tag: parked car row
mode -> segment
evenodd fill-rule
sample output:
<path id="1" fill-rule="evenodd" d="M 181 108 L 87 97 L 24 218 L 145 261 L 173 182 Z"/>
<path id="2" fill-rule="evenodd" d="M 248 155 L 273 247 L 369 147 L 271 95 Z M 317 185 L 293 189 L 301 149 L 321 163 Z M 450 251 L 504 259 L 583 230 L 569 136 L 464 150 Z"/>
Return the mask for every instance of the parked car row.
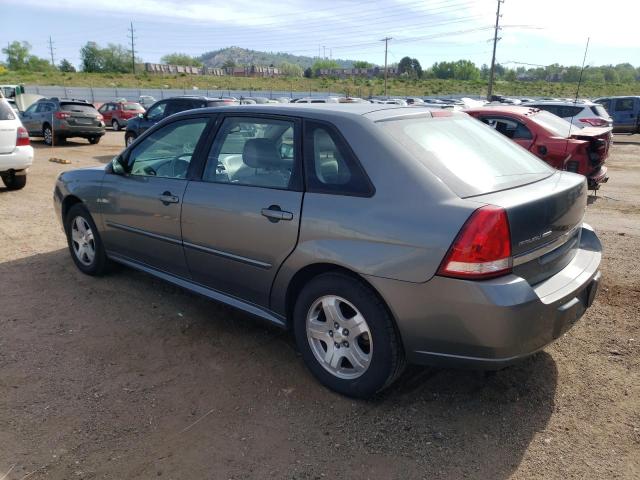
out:
<path id="1" fill-rule="evenodd" d="M 458 111 L 370 104 L 262 105 L 191 109 L 151 124 L 104 169 L 76 169 L 62 173 L 57 179 L 53 197 L 55 212 L 65 232 L 72 261 L 86 275 L 101 275 L 113 261 L 129 266 L 291 330 L 306 366 L 323 385 L 348 396 L 368 397 L 392 384 L 407 363 L 499 368 L 527 357 L 567 332 L 592 304 L 600 281 L 601 244 L 592 228 L 582 222 L 588 194 L 586 177 L 553 168 L 503 135 L 528 129 L 534 152 L 546 147 L 550 155 L 555 147 L 542 141 L 566 133 L 550 130 L 568 122 L 533 107 L 502 112 L 496 108 L 469 112 L 489 125 Z M 163 100 L 163 113 L 187 100 L 207 104 L 211 98 Z M 565 143 L 588 149 L 590 143 L 565 136 Z M 149 118 L 160 101 L 146 111 Z"/>

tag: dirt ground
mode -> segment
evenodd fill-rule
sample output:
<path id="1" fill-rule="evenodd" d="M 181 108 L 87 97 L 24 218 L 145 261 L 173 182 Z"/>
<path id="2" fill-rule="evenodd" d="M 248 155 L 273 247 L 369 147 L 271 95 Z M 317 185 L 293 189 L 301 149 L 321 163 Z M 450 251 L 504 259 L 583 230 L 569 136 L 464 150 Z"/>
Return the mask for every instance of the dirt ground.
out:
<path id="1" fill-rule="evenodd" d="M 319 479 L 323 478 L 384 479 L 587 479 L 640 479 L 640 137 L 618 136 L 609 161 L 610 180 L 590 202 L 586 220 L 595 227 L 605 247 L 602 288 L 592 308 L 571 332 L 530 360 L 490 376 L 475 372 L 412 367 L 386 392 L 372 401 L 352 401 L 321 387 L 305 369 L 289 335 L 234 310 L 199 297 L 138 272 L 123 268 L 104 278 L 86 277 L 74 267 L 52 207 L 52 188 L 57 174 L 66 169 L 105 164 L 122 148 L 124 134 L 110 131 L 97 147 L 80 140 L 52 149 L 35 140 L 36 159 L 24 191 L 0 191 L 0 479 Z M 50 156 L 72 160 L 71 166 L 50 162 Z"/>

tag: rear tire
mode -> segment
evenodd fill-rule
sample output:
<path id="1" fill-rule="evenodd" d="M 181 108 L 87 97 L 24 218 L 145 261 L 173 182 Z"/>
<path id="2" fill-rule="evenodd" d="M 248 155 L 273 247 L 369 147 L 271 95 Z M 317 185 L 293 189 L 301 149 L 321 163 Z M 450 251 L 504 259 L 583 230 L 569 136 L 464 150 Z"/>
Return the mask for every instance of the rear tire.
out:
<path id="1" fill-rule="evenodd" d="M 118 131 L 120 130 L 120 126 L 117 120 L 113 119 L 115 120 L 112 120 L 112 128 L 114 131 Z"/>
<path id="2" fill-rule="evenodd" d="M 71 256 L 78 269 L 85 274 L 93 276 L 99 276 L 103 274 L 107 271 L 109 264 L 99 232 L 89 212 L 83 204 L 79 203 L 72 206 L 69 210 L 65 218 L 64 224 L 67 237 L 67 241 Z"/>
<path id="3" fill-rule="evenodd" d="M 44 143 L 47 145 L 51 146 L 54 139 L 53 136 L 53 131 L 50 125 L 46 123 L 43 127 L 42 135 L 44 139 Z"/>
<path id="4" fill-rule="evenodd" d="M 297 345 L 308 368 L 323 385 L 339 393 L 355 398 L 367 398 L 391 385 L 404 369 L 405 361 L 403 349 L 392 318 L 383 302 L 369 286 L 354 278 L 340 273 L 325 273 L 311 280 L 302 290 L 296 302 L 293 315 L 294 331 Z"/>
<path id="5" fill-rule="evenodd" d="M 101 137 L 92 137 L 88 138 L 89 143 L 93 145 L 96 144 L 98 144 L 100 141 Z"/>
<path id="6" fill-rule="evenodd" d="M 3 184 L 4 183 L 8 190 L 19 190 L 25 187 L 26 183 L 27 177 L 26 175 L 16 175 L 13 173 L 10 174 L 2 175 Z"/>

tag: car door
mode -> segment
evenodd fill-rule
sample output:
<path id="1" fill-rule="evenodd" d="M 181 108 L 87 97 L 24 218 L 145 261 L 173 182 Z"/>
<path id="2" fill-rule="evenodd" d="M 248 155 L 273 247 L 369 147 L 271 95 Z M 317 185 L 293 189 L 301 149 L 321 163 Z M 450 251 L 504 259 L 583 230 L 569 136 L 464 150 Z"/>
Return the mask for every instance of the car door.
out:
<path id="1" fill-rule="evenodd" d="M 110 125 L 112 116 L 112 112 L 110 110 L 111 104 L 109 103 L 104 103 L 98 110 L 99 113 L 103 116 L 103 120 L 105 124 L 106 125 Z"/>
<path id="2" fill-rule="evenodd" d="M 167 116 L 167 109 L 169 102 L 167 101 L 158 101 L 143 115 L 139 124 L 139 128 L 138 135 L 139 135 L 163 119 Z"/>
<path id="3" fill-rule="evenodd" d="M 182 232 L 186 259 L 194 281 L 221 292 L 238 297 L 258 305 L 268 306 L 270 289 L 279 267 L 296 246 L 303 198 L 300 139 L 300 121 L 286 117 L 253 115 L 243 116 L 230 114 L 218 120 L 219 128 L 209 150 L 200 181 L 190 182 L 185 193 L 182 214 Z"/>
<path id="4" fill-rule="evenodd" d="M 27 108 L 21 115 L 21 120 L 23 125 L 28 131 L 30 135 L 41 134 L 41 130 L 36 132 L 36 126 L 35 113 L 37 108 L 39 104 L 38 103 L 34 103 Z"/>
<path id="5" fill-rule="evenodd" d="M 181 277 L 189 277 L 183 252 L 180 223 L 183 196 L 188 182 L 187 177 L 193 158 L 200 154 L 201 137 L 210 117 L 203 117 L 178 119 L 159 128 L 124 153 L 120 162 L 114 161 L 112 172 L 105 175 L 100 196 L 102 219 L 104 225 L 103 240 L 108 251 L 151 267 Z"/>
<path id="6" fill-rule="evenodd" d="M 637 114 L 638 110 L 636 103 L 639 99 L 632 97 L 612 98 L 612 111 L 610 112 L 613 119 L 615 130 L 621 132 L 634 132 L 638 122 Z"/>

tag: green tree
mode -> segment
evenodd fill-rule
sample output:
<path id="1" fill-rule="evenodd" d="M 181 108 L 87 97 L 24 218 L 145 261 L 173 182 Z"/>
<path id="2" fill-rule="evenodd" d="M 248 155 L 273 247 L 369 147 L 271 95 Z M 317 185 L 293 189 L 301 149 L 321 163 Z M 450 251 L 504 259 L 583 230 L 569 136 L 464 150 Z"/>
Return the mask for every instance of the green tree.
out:
<path id="1" fill-rule="evenodd" d="M 58 67 L 61 72 L 76 72 L 76 68 L 66 59 L 62 59 Z"/>
<path id="2" fill-rule="evenodd" d="M 166 64 L 173 65 L 187 66 L 202 67 L 203 63 L 196 58 L 184 53 L 171 53 L 161 57 L 161 62 Z"/>
<path id="3" fill-rule="evenodd" d="M 82 70 L 86 72 L 104 72 L 104 59 L 99 45 L 95 42 L 89 41 L 81 48 L 80 53 Z"/>
<path id="4" fill-rule="evenodd" d="M 325 69 L 337 69 L 341 67 L 335 60 L 325 59 L 321 59 L 323 60 L 318 60 L 313 64 L 311 68 L 315 76 L 319 76 L 319 71 Z"/>
<path id="5" fill-rule="evenodd" d="M 450 79 L 454 78 L 455 72 L 455 64 L 452 62 L 436 62 L 432 67 L 432 71 L 435 78 L 442 79 Z"/>
<path id="6" fill-rule="evenodd" d="M 49 71 L 53 68 L 47 60 L 40 58 L 35 55 L 30 54 L 31 45 L 27 42 L 21 42 L 15 41 L 10 43 L 7 47 L 2 49 L 2 52 L 7 56 L 7 65 L 10 70 L 39 71 Z"/>
<path id="7" fill-rule="evenodd" d="M 303 74 L 303 70 L 301 66 L 288 62 L 282 62 L 279 67 L 280 71 L 287 77 L 301 77 Z"/>
<path id="8" fill-rule="evenodd" d="M 372 68 L 375 66 L 373 64 L 366 61 L 354 61 L 353 64 L 353 68 L 362 69 L 367 69 Z"/>
<path id="9" fill-rule="evenodd" d="M 6 62 L 9 69 L 14 70 L 24 70 L 27 64 L 31 46 L 28 42 L 24 41 L 23 42 L 13 41 L 7 47 L 2 49 L 2 53 L 4 53 L 7 58 Z"/>
<path id="10" fill-rule="evenodd" d="M 480 79 L 480 71 L 472 61 L 466 60 L 458 60 L 454 65 L 454 78 L 457 80 L 464 80 L 475 81 Z"/>

